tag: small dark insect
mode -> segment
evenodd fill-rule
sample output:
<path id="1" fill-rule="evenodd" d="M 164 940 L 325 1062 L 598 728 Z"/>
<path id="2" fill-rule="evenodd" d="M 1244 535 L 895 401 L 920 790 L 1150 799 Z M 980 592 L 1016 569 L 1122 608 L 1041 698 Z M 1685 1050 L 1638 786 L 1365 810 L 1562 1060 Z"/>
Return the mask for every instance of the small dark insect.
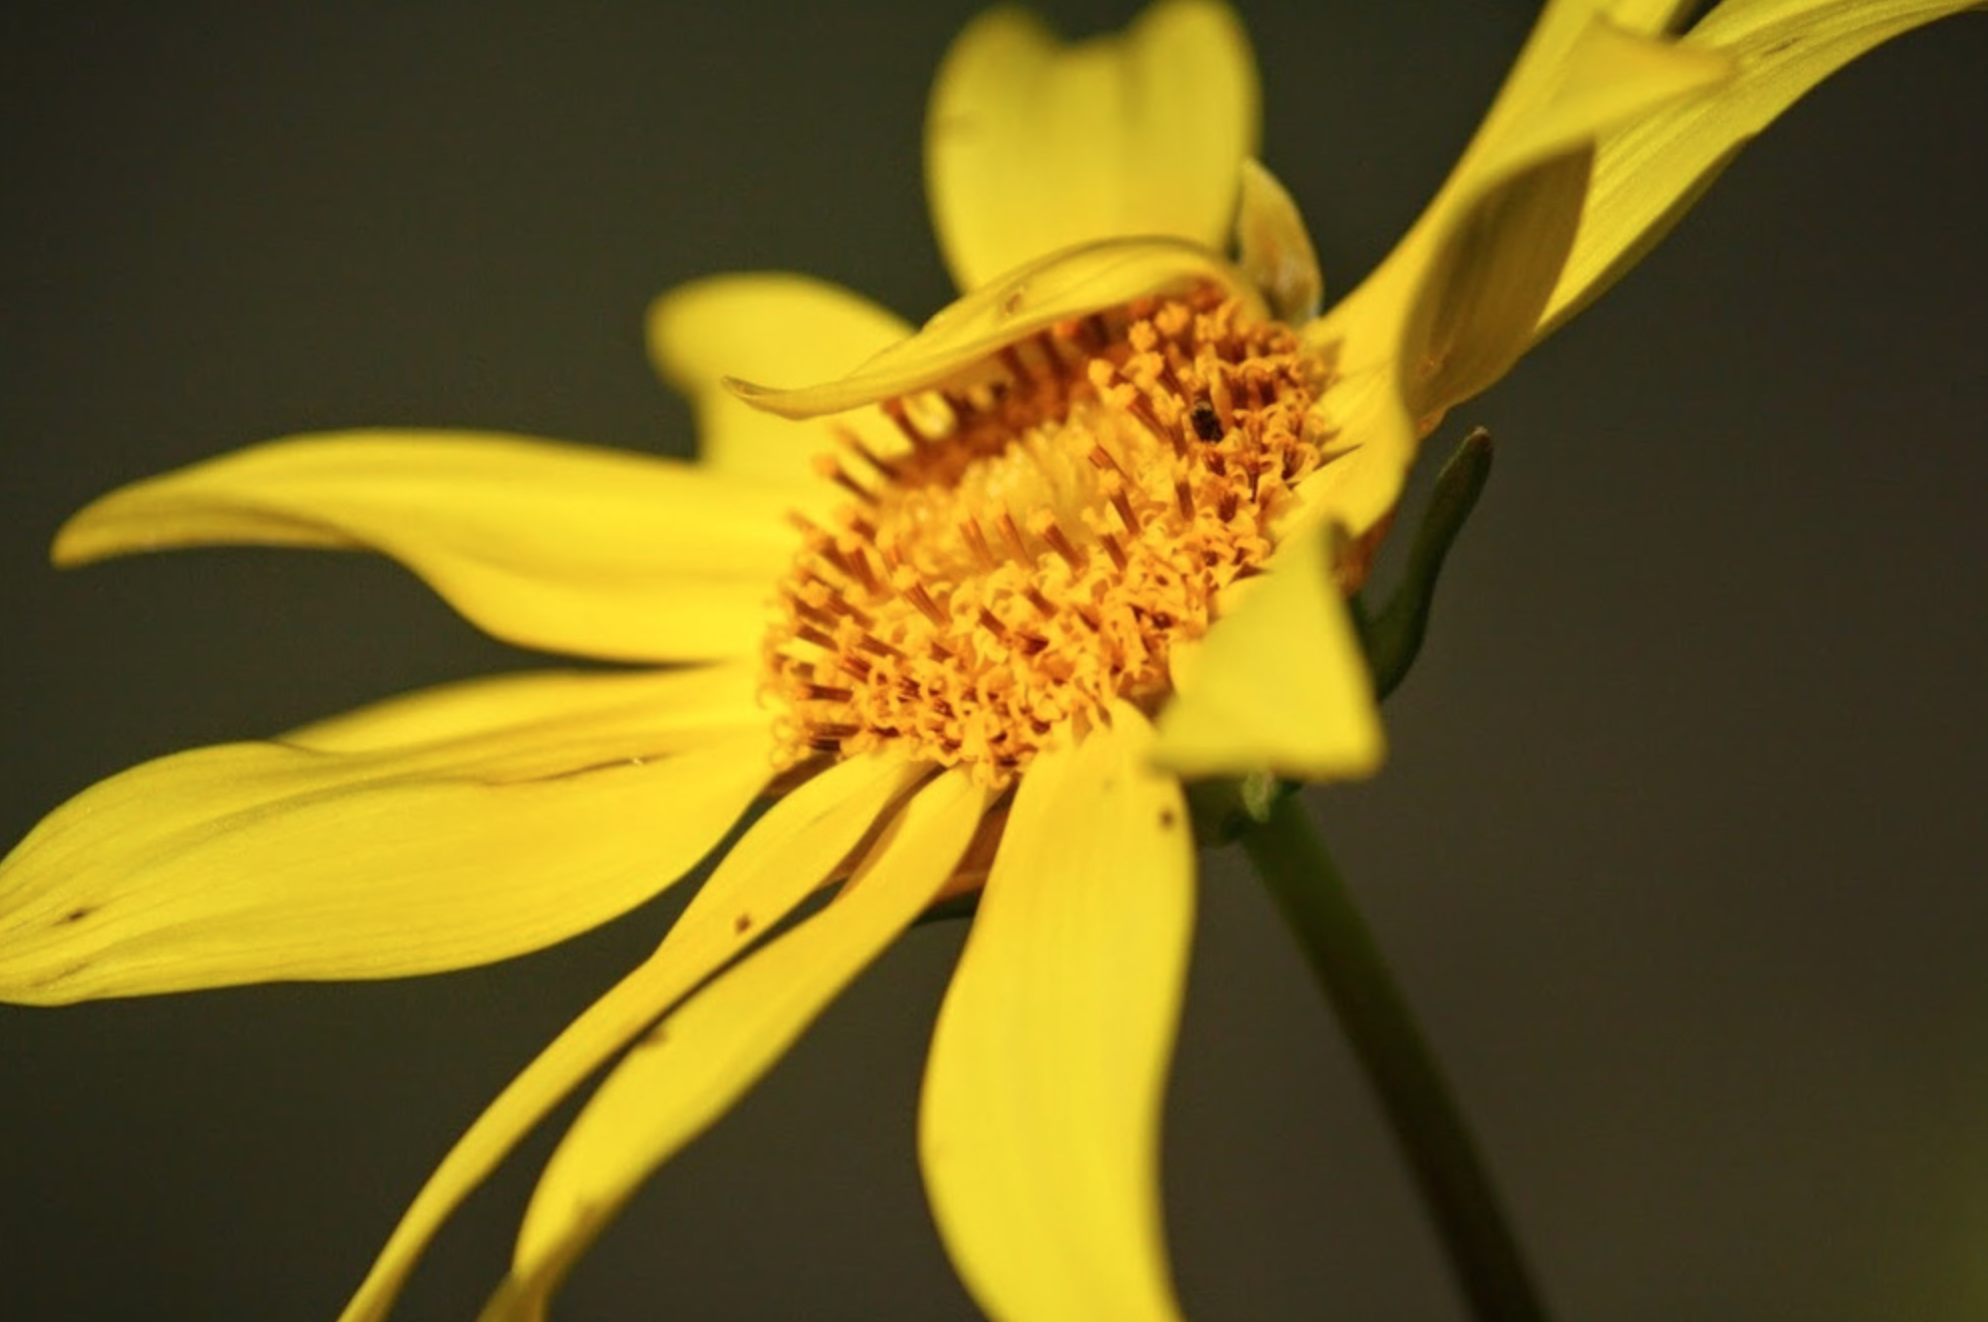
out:
<path id="1" fill-rule="evenodd" d="M 1223 435 L 1222 423 L 1212 404 L 1207 399 L 1198 399 L 1192 407 L 1189 416 L 1191 424 L 1196 434 L 1202 441 L 1211 443 L 1219 441 Z"/>

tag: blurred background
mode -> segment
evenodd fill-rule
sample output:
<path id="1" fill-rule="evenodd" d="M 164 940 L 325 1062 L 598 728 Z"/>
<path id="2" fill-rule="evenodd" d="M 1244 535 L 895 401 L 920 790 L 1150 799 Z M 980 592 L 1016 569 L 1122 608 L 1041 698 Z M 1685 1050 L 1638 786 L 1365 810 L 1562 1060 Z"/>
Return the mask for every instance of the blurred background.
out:
<path id="1" fill-rule="evenodd" d="M 1646 267 L 1446 426 L 1438 448 L 1481 421 L 1500 439 L 1499 471 L 1453 562 L 1423 662 L 1388 708 L 1392 763 L 1374 783 L 1316 793 L 1312 801 L 1451 1071 L 1563 1318 L 1967 1319 L 1988 1316 L 1988 915 L 1981 795 L 1988 770 L 1981 520 L 1987 23 L 1965 18 L 1904 39 L 1826 85 L 1746 154 Z M 276 434 L 373 422 L 491 427 L 684 455 L 688 415 L 648 372 L 640 336 L 651 295 L 711 271 L 785 266 L 843 281 L 917 320 L 949 298 L 920 192 L 920 119 L 930 71 L 977 4 L 493 4 L 149 5 L 18 1 L 0 12 L 0 121 L 9 187 L 0 218 L 0 578 L 5 729 L 0 835 L 11 842 L 67 795 L 128 764 L 190 745 L 259 735 L 409 687 L 533 661 L 476 635 L 394 565 L 361 557 L 215 550 L 53 574 L 44 550 L 61 517 L 107 487 Z M 257 988 L 55 1010 L 0 1009 L 0 1292 L 10 1319 L 331 1318 L 452 1137 L 573 1014 L 655 944 L 681 895 L 559 949 L 482 971 L 389 984 Z M 961 932 L 940 926 L 904 940 L 735 1113 L 654 1180 L 571 1279 L 560 1312 L 571 1318 L 970 1318 L 929 1223 L 914 1165 L 913 1112 L 925 1040 Z M 1182 1296 L 1196 1318 L 1457 1318 L 1462 1310 L 1368 1093 L 1258 885 L 1227 852 L 1211 856 L 1166 1138 L 1169 1217 Z M 1532 16 L 1518 0 L 1246 5 L 1264 71 L 1266 156 L 1308 213 L 1332 290 L 1346 290 L 1418 211 L 1488 101 Z M 404 1299 L 406 1319 L 468 1317 L 497 1278 L 548 1134 L 526 1148 L 449 1228 Z M 1055 0 L 1043 7 L 1072 35 L 1122 23 L 1132 5 Z"/>

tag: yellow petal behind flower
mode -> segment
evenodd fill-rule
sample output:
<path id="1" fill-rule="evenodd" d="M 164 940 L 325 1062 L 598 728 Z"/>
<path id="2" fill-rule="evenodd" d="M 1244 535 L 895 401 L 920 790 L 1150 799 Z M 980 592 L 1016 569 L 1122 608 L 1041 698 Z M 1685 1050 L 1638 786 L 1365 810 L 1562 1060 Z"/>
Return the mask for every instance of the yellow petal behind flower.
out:
<path id="1" fill-rule="evenodd" d="M 773 804 L 727 854 L 652 956 L 585 1011 L 501 1093 L 456 1143 L 415 1197 L 339 1322 L 379 1322 L 443 1222 L 525 1134 L 567 1095 L 682 998 L 750 946 L 831 877 L 888 808 L 924 771 L 902 760 L 874 757 L 836 763 Z"/>
<path id="2" fill-rule="evenodd" d="M 711 277 L 674 289 L 653 302 L 648 317 L 649 353 L 662 375 L 690 398 L 698 416 L 699 450 L 706 465 L 720 471 L 757 478 L 805 482 L 813 489 L 825 486 L 815 480 L 814 457 L 828 448 L 826 435 L 749 408 L 721 386 L 724 375 L 770 380 L 806 382 L 837 378 L 913 332 L 910 326 L 894 314 L 838 286 L 806 276 L 775 273 Z M 903 447 L 903 439 L 881 415 L 852 414 L 840 420 L 880 454 Z"/>
<path id="3" fill-rule="evenodd" d="M 1120 705 L 1109 729 L 1095 731 L 1078 746 L 1041 754 L 1025 775 L 967 943 L 939 1017 L 921 1104 L 921 1162 L 936 1219 L 949 1253 L 977 1303 L 995 1319 L 1166 1318 L 1178 1315 L 1167 1266 L 1158 1181 L 1160 1119 L 1192 928 L 1194 866 L 1189 821 L 1178 783 L 1146 765 L 1150 731 L 1138 713 Z"/>
<path id="4" fill-rule="evenodd" d="M 1666 234 L 1745 144 L 1818 83 L 1881 43 L 1921 25 L 1975 6 L 1970 0 L 1728 0 L 1699 22 L 1684 39 L 1690 47 L 1722 53 L 1736 62 L 1739 76 L 1709 95 L 1670 106 L 1602 137 L 1587 203 L 1572 250 L 1539 325 L 1536 339 L 1551 333 L 1627 272 Z"/>
<path id="5" fill-rule="evenodd" d="M 589 1101 L 548 1164 L 521 1227 L 511 1273 L 484 1313 L 485 1322 L 515 1322 L 542 1317 L 548 1294 L 645 1178 L 722 1115 L 782 1054 L 838 993 L 931 902 L 964 854 L 992 794 L 958 771 L 946 773 L 921 790 L 888 825 L 846 887 L 823 910 L 750 955 L 697 992 L 635 1045 Z"/>
<path id="6" fill-rule="evenodd" d="M 1216 621 L 1182 675 L 1182 689 L 1159 714 L 1154 764 L 1187 778 L 1267 771 L 1302 779 L 1336 779 L 1370 775 L 1379 767 L 1385 744 L 1367 666 L 1340 590 L 1330 572 L 1330 543 L 1340 534 L 1332 527 L 1299 532 L 1279 548 L 1266 575 L 1250 582 L 1234 611 Z"/>
<path id="7" fill-rule="evenodd" d="M 767 734 L 752 728 L 652 761 L 641 722 L 572 734 L 524 714 L 513 727 L 486 735 L 359 753 L 332 753 L 278 743 L 244 743 L 193 750 L 141 765 L 90 788 L 51 814 L 0 865 L 0 1000 L 45 1004 L 267 981 L 387 978 L 472 966 L 550 945 L 613 918 L 671 884 L 717 843 L 771 775 Z"/>
<path id="8" fill-rule="evenodd" d="M 305 437 L 262 444 L 113 491 L 72 517 L 58 534 L 52 554 L 65 566 L 132 552 L 228 543 L 374 549 L 402 561 L 476 624 L 509 641 L 546 650 L 624 660 L 695 660 L 752 654 L 766 627 L 764 596 L 792 555 L 797 536 L 785 517 L 793 504 L 791 487 L 720 476 L 655 458 L 508 436 L 420 431 L 364 431 Z"/>
<path id="9" fill-rule="evenodd" d="M 1088 244 L 1051 253 L 956 301 L 930 319 L 916 335 L 889 348 L 839 380 L 782 389 L 728 377 L 726 387 L 751 407 L 786 418 L 801 419 L 837 413 L 928 389 L 985 366 L 998 349 L 1054 325 L 1150 295 L 1181 293 L 1206 284 L 1237 296 L 1254 317 L 1266 315 L 1261 300 L 1245 276 L 1206 248 L 1180 240 L 1122 239 Z"/>
<path id="10" fill-rule="evenodd" d="M 1237 223 L 1238 261 L 1243 272 L 1263 294 L 1277 318 L 1296 325 L 1317 315 L 1323 289 L 1323 279 L 1309 235 L 1295 202 L 1274 175 L 1257 160 L 1244 161 Z"/>
<path id="11" fill-rule="evenodd" d="M 969 291 L 1036 256 L 1072 245 L 1119 235 L 1175 235 L 1215 249 L 1229 237 L 1240 162 L 1255 150 L 1259 101 L 1253 59 L 1241 27 L 1227 7 L 1198 0 L 1167 0 L 1148 9 L 1125 32 L 1066 46 L 1031 15 L 1014 8 L 993 9 L 956 40 L 937 75 L 926 119 L 926 177 L 935 230 L 959 288 Z"/>

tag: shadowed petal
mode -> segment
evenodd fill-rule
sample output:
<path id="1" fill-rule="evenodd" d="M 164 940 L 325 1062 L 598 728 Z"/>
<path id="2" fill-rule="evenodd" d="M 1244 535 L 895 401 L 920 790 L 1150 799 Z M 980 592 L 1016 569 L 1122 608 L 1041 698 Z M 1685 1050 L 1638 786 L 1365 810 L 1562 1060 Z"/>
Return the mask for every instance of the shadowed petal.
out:
<path id="1" fill-rule="evenodd" d="M 874 757 L 838 762 L 773 804 L 722 860 L 653 956 L 592 1005 L 519 1075 L 461 1137 L 416 1196 L 339 1322 L 379 1322 L 441 1224 L 528 1131 L 577 1086 L 678 1001 L 750 945 L 828 879 L 867 835 L 889 804 L 923 772 L 902 760 Z"/>
<path id="2" fill-rule="evenodd" d="M 794 504 L 790 487 L 724 477 L 655 458 L 508 436 L 367 430 L 266 443 L 113 491 L 72 517 L 57 536 L 53 556 L 65 566 L 137 551 L 231 543 L 373 549 L 400 559 L 477 625 L 506 640 L 546 650 L 624 660 L 694 660 L 752 653 L 764 632 L 766 590 L 786 568 L 797 537 L 785 516 Z"/>
<path id="3" fill-rule="evenodd" d="M 0 999 L 41 1004 L 268 981 L 386 978 L 472 966 L 550 945 L 623 913 L 675 881 L 719 841 L 773 773 L 766 732 L 758 729 L 655 761 L 644 760 L 639 733 L 560 740 L 528 725 L 515 734 L 343 755 L 278 743 L 243 743 L 194 750 L 141 765 L 90 788 L 50 815 L 0 864 Z"/>
<path id="4" fill-rule="evenodd" d="M 961 290 L 971 290 L 1026 261 L 1068 246 L 1115 236 L 1174 235 L 1217 249 L 1228 237 L 1241 162 L 1255 150 L 1258 97 L 1253 60 L 1244 33 L 1227 7 L 1190 0 L 1172 0 L 1147 9 L 1125 32 L 1065 46 L 1034 16 L 1009 7 L 984 14 L 957 39 L 938 72 L 926 121 L 926 177 L 934 224 L 949 266 Z"/>
<path id="5" fill-rule="evenodd" d="M 550 1161 L 526 1212 L 509 1276 L 484 1313 L 485 1322 L 515 1322 L 542 1317 L 546 1300 L 565 1272 L 648 1175 L 715 1120 L 774 1063 L 838 993 L 928 906 L 964 853 L 992 796 L 962 773 L 945 774 L 920 791 L 885 829 L 844 890 L 822 910 L 703 987 L 635 1046 L 592 1097 Z"/>
<path id="6" fill-rule="evenodd" d="M 1194 853 L 1178 782 L 1145 765 L 1150 732 L 1139 714 L 1120 705 L 1109 729 L 1095 731 L 1078 747 L 1041 754 L 1025 774 L 973 927 L 938 1020 L 921 1106 L 920 1158 L 936 1220 L 955 1265 L 980 1306 L 996 1319 L 1169 1318 L 1177 1315 L 1165 1252 L 1158 1179 L 1160 1113 L 1192 929 Z"/>
<path id="7" fill-rule="evenodd" d="M 899 317 L 838 286 L 798 274 L 755 274 L 712 277 L 674 289 L 652 303 L 647 323 L 651 356 L 662 375 L 689 397 L 697 412 L 700 454 L 707 465 L 722 472 L 810 484 L 809 499 L 820 489 L 834 497 L 833 489 L 814 481 L 813 457 L 834 448 L 824 429 L 799 427 L 746 406 L 720 384 L 725 375 L 761 380 L 807 382 L 834 379 L 911 334 L 913 329 Z M 836 419 L 882 454 L 905 445 L 888 420 L 871 412 Z"/>

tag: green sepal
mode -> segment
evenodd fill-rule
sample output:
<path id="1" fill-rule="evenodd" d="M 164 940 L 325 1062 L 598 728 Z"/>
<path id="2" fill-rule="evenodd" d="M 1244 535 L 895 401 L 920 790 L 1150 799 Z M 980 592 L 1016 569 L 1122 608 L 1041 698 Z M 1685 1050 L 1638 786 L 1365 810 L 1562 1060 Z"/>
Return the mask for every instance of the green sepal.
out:
<path id="1" fill-rule="evenodd" d="M 1442 468 L 1413 539 L 1401 579 L 1383 607 L 1371 612 L 1359 595 L 1350 602 L 1367 657 L 1377 698 L 1384 698 L 1400 684 L 1412 667 L 1425 636 L 1438 579 L 1446 557 L 1481 494 L 1490 472 L 1494 448 L 1487 429 L 1473 428 Z"/>

